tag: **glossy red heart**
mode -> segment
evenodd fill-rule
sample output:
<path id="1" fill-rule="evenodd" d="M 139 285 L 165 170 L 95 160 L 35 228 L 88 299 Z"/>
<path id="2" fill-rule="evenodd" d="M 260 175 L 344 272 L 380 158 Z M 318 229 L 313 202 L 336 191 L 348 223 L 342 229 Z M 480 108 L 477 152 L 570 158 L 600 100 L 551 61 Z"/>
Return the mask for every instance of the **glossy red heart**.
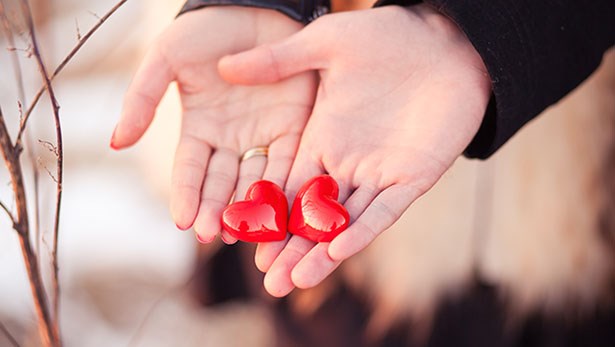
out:
<path id="1" fill-rule="evenodd" d="M 284 240 L 286 236 L 288 213 L 288 203 L 285 195 L 280 187 L 273 183 L 268 181 L 262 180 L 254 183 L 250 186 L 246 194 L 245 201 L 236 202 L 226 207 L 222 214 L 221 221 L 223 229 L 239 240 L 250 242 L 264 242 Z"/>
<path id="2" fill-rule="evenodd" d="M 316 242 L 330 242 L 338 235 L 348 227 L 349 221 L 349 215 L 346 209 L 337 201 L 339 193 L 339 188 L 337 183 L 331 176 L 325 175 L 321 175 L 311 179 L 304 184 L 297 194 L 293 203 L 288 228 L 290 232 Z"/>

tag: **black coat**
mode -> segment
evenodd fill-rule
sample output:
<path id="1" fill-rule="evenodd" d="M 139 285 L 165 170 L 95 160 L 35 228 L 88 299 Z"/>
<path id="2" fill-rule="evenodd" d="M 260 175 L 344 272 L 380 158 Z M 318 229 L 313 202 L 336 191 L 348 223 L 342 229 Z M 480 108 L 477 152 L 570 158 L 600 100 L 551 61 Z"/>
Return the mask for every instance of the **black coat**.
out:
<path id="1" fill-rule="evenodd" d="M 454 21 L 465 33 L 484 61 L 493 82 L 493 95 L 485 118 L 478 133 L 465 152 L 467 157 L 485 158 L 492 154 L 525 124 L 549 106 L 557 102 L 589 76 L 599 65 L 606 50 L 615 44 L 615 0 L 580 1 L 576 0 L 424 0 Z M 405 6 L 422 2 L 415 0 L 380 0 L 375 6 L 394 5 Z"/>

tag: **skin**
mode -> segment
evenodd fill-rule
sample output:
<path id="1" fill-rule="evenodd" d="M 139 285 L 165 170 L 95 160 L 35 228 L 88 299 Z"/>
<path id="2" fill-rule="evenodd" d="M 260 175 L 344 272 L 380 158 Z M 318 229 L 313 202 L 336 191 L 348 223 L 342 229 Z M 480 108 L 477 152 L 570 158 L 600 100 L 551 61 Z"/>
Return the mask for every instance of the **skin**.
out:
<path id="1" fill-rule="evenodd" d="M 270 294 L 277 297 L 288 295 L 295 287 L 306 288 L 315 286 L 325 278 L 344 260 L 359 252 L 396 221 L 411 204 L 433 186 L 467 146 L 478 130 L 491 94 L 491 83 L 483 62 L 465 35 L 448 19 L 425 4 L 406 8 L 394 6 L 328 15 L 321 17 L 296 34 L 279 43 L 263 45 L 251 50 L 223 58 L 219 65 L 220 74 L 227 82 L 237 85 L 271 85 L 309 71 L 317 71 L 320 77 L 315 104 L 305 130 L 285 188 L 290 202 L 304 182 L 316 175 L 327 173 L 334 177 L 340 185 L 340 199 L 350 213 L 351 226 L 330 243 L 317 243 L 295 236 L 285 241 L 259 244 L 255 260 L 258 268 L 266 273 L 264 285 Z"/>
<path id="2" fill-rule="evenodd" d="M 181 15 L 157 40 L 146 55 L 125 95 L 122 114 L 111 141 L 111 146 L 117 150 L 129 147 L 139 140 L 153 119 L 156 108 L 171 82 L 177 82 L 182 104 L 182 123 L 180 140 L 176 152 L 171 189 L 170 209 L 174 220 L 180 229 L 194 228 L 200 242 L 211 242 L 221 230 L 220 215 L 236 189 L 236 195 L 242 198 L 251 182 L 264 178 L 284 187 L 301 135 L 313 106 L 317 84 L 316 72 L 299 73 L 274 83 L 258 86 L 233 85 L 222 79 L 216 68 L 221 57 L 285 38 L 298 31 L 304 26 L 280 13 L 270 10 L 224 6 L 200 9 Z M 248 149 L 257 146 L 269 146 L 269 158 L 255 157 L 240 163 L 240 157 Z M 224 231 L 221 236 L 228 244 L 237 241 Z"/>

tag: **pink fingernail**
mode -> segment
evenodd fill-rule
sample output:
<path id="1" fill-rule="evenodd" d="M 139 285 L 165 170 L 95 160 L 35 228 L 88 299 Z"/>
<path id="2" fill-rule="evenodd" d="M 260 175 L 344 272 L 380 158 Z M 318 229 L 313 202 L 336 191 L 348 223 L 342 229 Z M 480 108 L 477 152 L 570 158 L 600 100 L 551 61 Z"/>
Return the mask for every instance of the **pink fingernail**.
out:
<path id="1" fill-rule="evenodd" d="M 114 150 L 118 150 L 120 148 L 115 144 L 115 140 L 117 128 L 115 129 L 114 129 L 110 142 L 110 148 Z"/>
<path id="2" fill-rule="evenodd" d="M 221 234 L 220 237 L 222 241 L 226 244 L 230 243 L 228 241 L 224 236 L 224 234 Z"/>
<path id="3" fill-rule="evenodd" d="M 197 241 L 202 244 L 208 244 L 212 242 L 215 237 L 215 236 L 211 238 L 208 240 L 203 239 L 200 234 L 196 234 Z"/>

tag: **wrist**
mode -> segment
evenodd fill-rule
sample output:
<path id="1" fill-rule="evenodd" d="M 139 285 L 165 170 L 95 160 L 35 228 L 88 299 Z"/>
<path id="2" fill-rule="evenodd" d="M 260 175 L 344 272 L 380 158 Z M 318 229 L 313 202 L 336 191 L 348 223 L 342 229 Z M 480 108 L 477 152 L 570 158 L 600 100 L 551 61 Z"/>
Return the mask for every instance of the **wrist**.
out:
<path id="1" fill-rule="evenodd" d="M 448 16 L 429 4 L 423 3 L 406 7 L 406 9 L 413 11 L 430 29 L 436 39 L 440 44 L 444 45 L 449 64 L 454 64 L 463 74 L 468 86 L 474 90 L 473 96 L 482 100 L 486 107 L 492 93 L 492 82 L 486 66 L 481 56 L 468 37 L 462 29 Z M 481 114 L 481 119 L 485 115 Z"/>
<path id="2" fill-rule="evenodd" d="M 459 53 L 465 63 L 469 63 L 470 67 L 480 72 L 486 84 L 491 84 L 487 68 L 480 55 L 463 30 L 449 17 L 445 14 L 439 11 L 431 5 L 423 3 L 422 4 L 409 6 L 408 9 L 412 9 L 426 24 L 438 36 L 445 42 L 449 44 L 454 51 Z"/>

